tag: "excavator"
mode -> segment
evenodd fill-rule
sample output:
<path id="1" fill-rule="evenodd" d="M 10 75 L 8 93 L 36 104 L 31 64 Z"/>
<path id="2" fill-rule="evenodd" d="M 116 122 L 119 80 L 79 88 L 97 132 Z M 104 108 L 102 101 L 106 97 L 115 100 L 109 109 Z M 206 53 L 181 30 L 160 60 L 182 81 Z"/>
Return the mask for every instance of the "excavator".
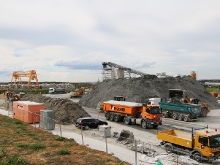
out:
<path id="1" fill-rule="evenodd" d="M 4 98 L 5 96 L 6 100 L 11 101 L 16 101 L 20 100 L 21 96 L 21 94 L 19 93 L 15 93 L 17 92 L 12 91 L 9 89 L 7 89 L 4 93 Z"/>
<path id="2" fill-rule="evenodd" d="M 85 88 L 80 88 L 78 89 L 74 90 L 76 91 L 71 91 L 70 94 L 70 98 L 79 97 L 83 97 L 81 96 L 85 94 Z"/>
<path id="3" fill-rule="evenodd" d="M 206 117 L 207 115 L 211 110 L 208 106 L 208 104 L 204 102 L 202 102 L 197 98 L 191 98 L 188 96 L 186 91 L 182 89 L 169 89 L 169 100 L 170 98 L 171 102 L 176 103 L 181 103 L 196 104 L 200 105 L 201 112 L 200 116 L 202 117 Z"/>
<path id="4" fill-rule="evenodd" d="M 94 89 L 95 87 L 93 84 L 92 86 L 82 87 L 78 89 L 74 90 L 76 91 L 71 91 L 70 94 L 70 98 L 78 97 L 82 97 L 83 95 L 88 93 L 90 91 Z"/>

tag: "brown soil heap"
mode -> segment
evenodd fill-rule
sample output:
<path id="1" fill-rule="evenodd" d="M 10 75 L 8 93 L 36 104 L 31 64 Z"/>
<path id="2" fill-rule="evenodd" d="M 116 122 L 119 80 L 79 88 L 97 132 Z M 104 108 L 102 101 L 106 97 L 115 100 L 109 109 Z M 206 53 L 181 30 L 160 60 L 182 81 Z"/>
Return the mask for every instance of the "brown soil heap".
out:
<path id="1" fill-rule="evenodd" d="M 209 107 L 212 109 L 219 109 L 220 107 L 215 97 L 212 96 L 200 83 L 189 76 L 178 77 L 156 78 L 158 77 L 153 75 L 149 75 L 144 77 L 139 78 L 125 79 L 118 79 L 106 80 L 102 82 L 97 84 L 96 88 L 87 94 L 82 97 L 79 102 L 83 106 L 87 107 L 96 108 L 99 101 L 107 101 L 111 99 L 115 96 L 121 95 L 125 97 L 127 102 L 128 101 L 146 103 L 149 98 L 156 96 L 162 98 L 163 101 L 167 101 L 168 97 L 168 93 L 169 89 L 183 89 L 187 91 L 187 95 L 192 98 L 196 98 L 200 99 L 200 101 L 208 103 Z"/>
<path id="2" fill-rule="evenodd" d="M 62 124 L 71 124 L 75 123 L 78 118 L 83 117 L 87 117 L 91 116 L 82 108 L 82 106 L 77 103 L 75 103 L 68 99 L 60 99 L 56 98 L 56 99 L 44 96 L 43 96 L 40 94 L 25 94 L 21 99 L 21 101 L 31 101 L 45 104 L 45 109 L 50 110 L 54 110 L 55 114 L 55 118 L 57 123 Z"/>

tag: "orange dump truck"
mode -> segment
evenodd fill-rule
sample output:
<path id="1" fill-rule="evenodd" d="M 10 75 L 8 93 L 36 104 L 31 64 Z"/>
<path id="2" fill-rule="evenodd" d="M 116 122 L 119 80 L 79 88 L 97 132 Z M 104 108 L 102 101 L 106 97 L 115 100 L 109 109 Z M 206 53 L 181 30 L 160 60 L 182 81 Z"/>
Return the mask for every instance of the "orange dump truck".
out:
<path id="1" fill-rule="evenodd" d="M 220 132 L 217 131 L 217 129 L 214 130 L 208 129 L 208 126 L 205 130 L 204 128 L 200 130 L 192 129 L 192 132 L 186 132 L 172 129 L 168 130 L 160 131 L 157 132 L 157 138 L 163 141 L 161 143 L 165 148 L 168 153 L 175 152 L 177 152 L 181 154 L 184 154 L 191 155 L 189 156 L 199 162 L 208 161 L 208 162 L 212 162 L 215 160 L 220 158 Z"/>
<path id="2" fill-rule="evenodd" d="M 115 122 L 124 121 L 127 125 L 132 124 L 137 124 L 143 127 L 144 128 L 149 128 L 151 127 L 156 128 L 160 125 L 162 124 L 162 113 L 161 109 L 157 103 L 157 105 L 151 104 L 153 105 L 144 105 L 141 103 L 123 101 L 119 101 L 111 100 L 110 101 L 104 102 L 103 105 L 103 110 L 105 113 L 106 120 L 117 121 Z"/>

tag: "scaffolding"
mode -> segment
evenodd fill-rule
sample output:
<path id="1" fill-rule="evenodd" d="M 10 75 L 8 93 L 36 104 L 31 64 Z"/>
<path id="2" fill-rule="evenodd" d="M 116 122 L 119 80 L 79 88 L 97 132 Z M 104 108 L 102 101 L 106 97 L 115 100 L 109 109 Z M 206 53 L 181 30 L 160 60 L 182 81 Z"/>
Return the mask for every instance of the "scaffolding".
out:
<path id="1" fill-rule="evenodd" d="M 148 74 L 138 71 L 135 70 L 127 67 L 110 62 L 104 62 L 102 63 L 103 67 L 103 73 L 102 71 L 103 79 L 103 80 L 110 79 L 126 78 L 130 78 L 143 77 L 147 75 L 148 75 Z"/>
<path id="2" fill-rule="evenodd" d="M 39 89 L 40 87 L 40 86 L 38 82 L 37 74 L 35 70 L 32 70 L 28 71 L 14 71 L 12 74 L 11 84 L 14 80 L 14 84 L 16 84 L 18 81 L 18 84 L 22 84 L 22 82 L 21 78 L 23 77 L 27 77 L 29 78 L 28 81 L 27 88 L 29 88 L 32 80 L 36 80 L 36 85 Z"/>

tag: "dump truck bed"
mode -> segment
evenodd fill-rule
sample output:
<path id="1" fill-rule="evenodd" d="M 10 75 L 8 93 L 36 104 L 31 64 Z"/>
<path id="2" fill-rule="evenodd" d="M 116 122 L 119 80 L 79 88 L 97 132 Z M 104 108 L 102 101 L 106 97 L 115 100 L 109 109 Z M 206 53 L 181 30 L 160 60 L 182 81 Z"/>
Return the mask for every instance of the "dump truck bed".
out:
<path id="1" fill-rule="evenodd" d="M 157 138 L 163 141 L 178 145 L 188 148 L 192 148 L 193 147 L 192 134 L 187 132 L 179 131 L 180 130 L 169 129 L 171 130 L 158 131 L 157 134 Z"/>
<path id="2" fill-rule="evenodd" d="M 139 111 L 140 113 L 143 106 L 141 103 L 129 102 L 123 101 L 119 101 L 109 100 L 111 101 L 104 102 L 103 105 L 103 110 L 106 112 L 115 112 L 123 114 L 132 115 L 136 115 Z"/>
<path id="3" fill-rule="evenodd" d="M 170 111 L 182 113 L 194 115 L 199 115 L 201 113 L 200 106 L 196 104 L 177 104 L 165 102 L 159 102 L 160 107 L 164 110 L 170 110 Z"/>

